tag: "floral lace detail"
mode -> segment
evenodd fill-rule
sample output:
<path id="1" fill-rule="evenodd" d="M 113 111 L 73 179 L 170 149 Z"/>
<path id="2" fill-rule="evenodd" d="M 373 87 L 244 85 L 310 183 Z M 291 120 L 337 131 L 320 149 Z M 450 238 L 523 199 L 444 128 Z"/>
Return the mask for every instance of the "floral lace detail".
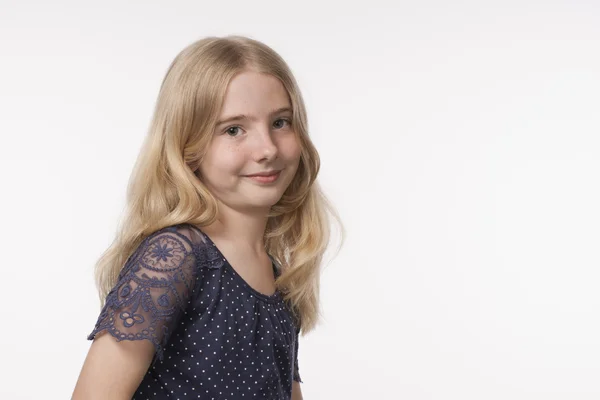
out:
<path id="1" fill-rule="evenodd" d="M 219 252 L 203 235 L 202 240 L 206 242 L 203 246 L 201 253 L 199 251 L 198 257 L 199 265 L 211 269 L 217 269 L 223 267 L 224 261 Z"/>
<path id="2" fill-rule="evenodd" d="M 87 338 L 92 341 L 98 333 L 106 330 L 119 341 L 124 340 L 150 340 L 154 345 L 156 350 L 155 359 L 162 359 L 164 348 L 194 288 L 197 274 L 196 262 L 198 253 L 185 230 L 169 227 L 156 232 L 145 239 L 127 261 L 119 276 L 118 282 L 109 293 L 93 332 Z"/>

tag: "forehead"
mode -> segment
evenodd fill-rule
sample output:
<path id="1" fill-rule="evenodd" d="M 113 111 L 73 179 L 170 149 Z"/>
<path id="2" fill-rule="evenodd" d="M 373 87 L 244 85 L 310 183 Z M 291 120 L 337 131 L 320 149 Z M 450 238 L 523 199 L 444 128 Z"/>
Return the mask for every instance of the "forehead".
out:
<path id="1" fill-rule="evenodd" d="M 232 78 L 227 88 L 220 116 L 225 117 L 241 113 L 256 117 L 266 116 L 271 110 L 286 106 L 291 106 L 288 94 L 282 83 L 274 76 L 253 71 L 243 71 Z"/>

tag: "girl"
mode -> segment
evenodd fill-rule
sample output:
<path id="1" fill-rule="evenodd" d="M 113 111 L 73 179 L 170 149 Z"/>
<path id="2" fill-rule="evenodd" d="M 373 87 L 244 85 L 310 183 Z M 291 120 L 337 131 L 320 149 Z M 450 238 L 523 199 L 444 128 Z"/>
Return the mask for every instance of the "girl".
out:
<path id="1" fill-rule="evenodd" d="M 149 133 L 139 156 L 128 188 L 126 213 L 115 241 L 97 262 L 97 279 L 102 309 L 89 339 L 93 341 L 73 393 L 73 399 L 302 399 L 298 361 L 298 333 L 311 331 L 318 322 L 320 265 L 329 240 L 329 216 L 339 219 L 315 182 L 320 166 L 319 156 L 308 135 L 306 111 L 298 86 L 286 62 L 267 45 L 244 36 L 208 37 L 189 45 L 175 58 L 163 80 Z"/>

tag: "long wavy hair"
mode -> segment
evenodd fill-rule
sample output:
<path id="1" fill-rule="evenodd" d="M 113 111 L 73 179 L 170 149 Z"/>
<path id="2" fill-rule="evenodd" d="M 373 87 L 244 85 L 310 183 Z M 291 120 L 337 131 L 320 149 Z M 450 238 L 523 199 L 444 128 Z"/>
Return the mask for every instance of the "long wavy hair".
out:
<path id="1" fill-rule="evenodd" d="M 290 304 L 304 334 L 315 328 L 321 317 L 319 303 L 321 266 L 330 238 L 330 223 L 334 218 L 340 226 L 340 248 L 344 240 L 344 228 L 339 217 L 323 193 L 316 179 L 320 168 L 319 154 L 309 138 L 306 109 L 298 86 L 288 65 L 276 52 L 265 44 L 250 38 L 238 35 L 223 37 L 208 37 L 197 41 L 184 48 L 173 60 L 162 82 L 151 123 L 128 183 L 125 208 L 120 220 L 114 240 L 95 265 L 95 277 L 102 307 L 108 293 L 117 282 L 120 271 L 129 257 L 147 236 L 164 227 L 187 223 L 201 227 L 214 223 L 218 214 L 218 203 L 198 176 L 198 168 L 209 144 L 223 103 L 228 83 L 237 74 L 249 68 L 278 78 L 288 92 L 293 110 L 292 126 L 301 146 L 301 158 L 297 173 L 279 201 L 271 207 L 264 236 L 266 250 L 283 268 L 275 284 Z"/>

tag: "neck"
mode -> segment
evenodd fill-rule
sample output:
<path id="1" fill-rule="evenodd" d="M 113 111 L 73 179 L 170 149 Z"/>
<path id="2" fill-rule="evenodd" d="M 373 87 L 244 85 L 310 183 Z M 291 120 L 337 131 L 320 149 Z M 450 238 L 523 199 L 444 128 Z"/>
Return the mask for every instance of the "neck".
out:
<path id="1" fill-rule="evenodd" d="M 202 228 L 210 237 L 218 237 L 232 244 L 238 249 L 243 252 L 249 252 L 253 254 L 260 255 L 265 253 L 265 247 L 263 238 L 268 218 L 265 211 L 251 213 L 246 210 L 242 212 L 227 207 L 221 203 L 219 205 L 219 214 L 216 221 L 210 225 Z"/>

